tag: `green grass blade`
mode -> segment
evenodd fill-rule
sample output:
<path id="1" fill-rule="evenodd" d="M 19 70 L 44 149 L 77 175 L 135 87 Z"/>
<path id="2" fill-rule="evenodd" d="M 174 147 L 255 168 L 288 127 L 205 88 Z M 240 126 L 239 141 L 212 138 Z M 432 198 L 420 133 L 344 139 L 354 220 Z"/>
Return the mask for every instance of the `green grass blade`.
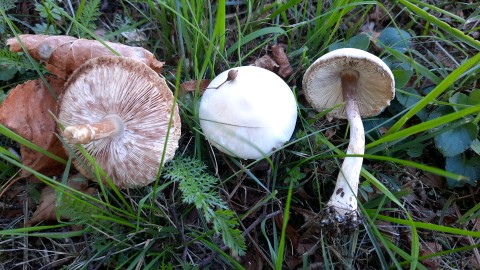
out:
<path id="1" fill-rule="evenodd" d="M 214 39 L 218 39 L 219 41 L 219 52 L 223 52 L 225 45 L 225 25 L 226 5 L 226 1 L 224 0 L 219 0 L 217 4 L 218 8 L 217 9 L 216 19 L 214 31 Z"/>
<path id="2" fill-rule="evenodd" d="M 471 236 L 471 237 L 480 238 L 480 232 L 476 231 L 472 231 L 461 229 L 428 223 L 422 222 L 413 222 L 416 227 L 419 228 L 434 231 L 446 233 L 454 235 Z M 411 222 L 406 220 L 387 216 L 381 215 L 377 215 L 378 219 L 385 221 L 403 225 L 407 225 L 407 226 L 411 224 Z"/>
<path id="3" fill-rule="evenodd" d="M 475 49 L 480 51 L 480 42 L 469 36 L 464 34 L 463 32 L 457 29 L 452 27 L 446 23 L 440 20 L 423 9 L 412 3 L 413 2 L 417 3 L 419 1 L 413 0 L 411 2 L 407 0 L 399 0 L 399 2 L 412 11 L 430 23 L 435 25 L 449 34 L 460 41 L 461 41 Z"/>
<path id="4" fill-rule="evenodd" d="M 290 209 L 291 200 L 292 196 L 293 185 L 293 181 L 291 181 L 289 187 L 284 211 L 282 228 L 278 251 L 277 256 L 276 264 L 275 266 L 276 270 L 281 270 L 283 265 L 284 252 L 286 243 L 285 244 L 286 234 L 286 230 L 289 219 Z"/>
<path id="5" fill-rule="evenodd" d="M 480 112 L 480 104 L 455 112 L 451 113 L 435 119 L 427 121 L 393 133 L 391 132 L 383 137 L 377 140 L 366 145 L 366 149 L 368 149 L 378 145 L 396 140 L 402 139 L 409 136 L 416 134 L 420 132 L 432 129 L 451 122 L 466 116 Z M 407 112 L 406 116 L 410 114 Z"/>
<path id="6" fill-rule="evenodd" d="M 2 124 L 0 124 L 0 134 L 1 134 L 15 141 L 24 146 L 40 153 L 60 163 L 65 164 L 66 164 L 67 161 L 62 158 L 59 157 L 32 143 L 14 132 L 9 129 Z"/>
<path id="7" fill-rule="evenodd" d="M 234 43 L 227 51 L 227 56 L 229 56 L 239 48 L 252 41 L 262 36 L 269 35 L 269 34 L 278 35 L 282 35 L 286 33 L 287 32 L 280 27 L 275 27 L 277 26 L 273 27 L 266 27 L 255 31 L 247 35 L 240 40 Z"/>
<path id="8" fill-rule="evenodd" d="M 28 234 L 30 236 L 37 236 L 41 237 L 41 236 L 53 238 L 62 238 L 71 237 L 70 234 L 64 232 L 60 233 L 48 232 L 50 233 L 37 233 L 41 231 L 60 229 L 61 228 L 71 226 L 67 224 L 55 224 L 57 225 L 40 226 L 26 227 L 22 228 L 8 229 L 0 230 L 0 236 L 23 236 Z M 81 230 L 77 232 L 74 232 L 76 237 L 77 235 L 85 233 Z"/>
<path id="9" fill-rule="evenodd" d="M 367 154 L 362 156 L 367 159 L 381 160 L 394 163 L 399 164 L 410 167 L 419 169 L 423 171 L 428 172 L 448 178 L 456 179 L 457 180 L 462 180 L 466 178 L 463 176 L 440 169 L 439 168 L 426 165 L 411 161 L 401 159 L 397 158 L 383 156 L 373 155 L 369 155 Z"/>
<path id="10" fill-rule="evenodd" d="M 398 131 L 408 120 L 431 102 L 433 100 L 441 94 L 466 72 L 480 61 L 480 52 L 473 57 L 465 62 L 451 73 L 426 96 L 416 104 L 402 117 L 393 125 L 385 135 L 386 136 L 392 135 Z"/>

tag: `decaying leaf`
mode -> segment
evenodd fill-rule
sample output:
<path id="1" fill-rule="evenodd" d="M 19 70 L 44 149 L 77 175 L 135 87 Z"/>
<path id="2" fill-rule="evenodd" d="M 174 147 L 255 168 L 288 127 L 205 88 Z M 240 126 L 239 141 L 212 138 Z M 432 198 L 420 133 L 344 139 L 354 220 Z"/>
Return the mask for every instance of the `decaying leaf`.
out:
<path id="1" fill-rule="evenodd" d="M 294 72 L 290 64 L 288 59 L 282 46 L 277 45 L 273 45 L 275 46 L 272 46 L 272 54 L 275 61 L 279 66 L 278 75 L 284 79 L 289 77 Z"/>
<path id="2" fill-rule="evenodd" d="M 195 92 L 197 87 L 197 84 L 199 84 L 199 88 L 200 94 L 203 94 L 204 90 L 205 91 L 209 84 L 211 80 L 204 79 L 199 82 L 196 80 L 187 81 L 182 83 L 181 84 L 181 93 L 178 94 L 181 95 L 191 92 Z"/>
<path id="3" fill-rule="evenodd" d="M 60 142 L 54 133 L 56 130 L 56 124 L 50 112 L 55 112 L 56 108 L 56 100 L 42 80 L 38 79 L 27 82 L 17 86 L 11 91 L 0 107 L 0 123 L 31 142 L 53 154 L 66 159 L 66 155 Z M 60 174 L 64 169 L 64 165 L 51 159 L 36 151 L 21 145 L 20 150 L 23 164 L 39 172 L 48 176 L 52 176 Z M 57 96 L 63 91 L 65 81 L 49 75 L 46 79 Z M 26 171 L 22 171 L 22 177 L 27 177 L 31 174 Z"/>
<path id="4" fill-rule="evenodd" d="M 259 67 L 264 68 L 273 72 L 275 72 L 277 68 L 278 70 L 279 65 L 268 55 L 265 55 L 255 60 L 255 66 Z"/>
<path id="5" fill-rule="evenodd" d="M 57 199 L 56 195 L 57 193 L 54 188 L 47 186 L 41 192 L 40 202 L 36 210 L 27 224 L 27 226 L 31 226 L 43 221 L 52 221 L 56 220 L 56 199 Z M 76 190 L 89 195 L 93 195 L 97 192 L 95 188 L 88 187 L 88 180 L 81 181 L 75 180 L 71 180 L 66 185 Z M 70 192 L 66 190 L 65 193 Z"/>
<path id="6" fill-rule="evenodd" d="M 66 36 L 31 35 L 27 34 L 18 36 L 26 48 L 33 58 L 45 63 L 47 70 L 61 78 L 65 79 L 78 67 L 88 60 L 94 58 L 101 56 L 115 55 L 110 49 L 100 42 L 95 40 L 82 39 L 78 39 L 74 37 Z M 133 47 L 117 43 L 105 42 L 110 48 L 117 52 L 122 56 L 132 58 L 149 66 L 157 72 L 161 72 L 164 63 L 157 60 L 152 53 L 140 47 Z M 23 50 L 17 38 L 11 38 L 6 42 L 12 52 L 21 52 Z"/>

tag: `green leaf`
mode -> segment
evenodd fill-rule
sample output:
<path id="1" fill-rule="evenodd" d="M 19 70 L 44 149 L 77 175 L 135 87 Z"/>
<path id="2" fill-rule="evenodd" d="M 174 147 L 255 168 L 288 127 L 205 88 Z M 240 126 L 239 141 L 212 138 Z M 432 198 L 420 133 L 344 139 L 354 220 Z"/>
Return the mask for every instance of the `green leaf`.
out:
<path id="1" fill-rule="evenodd" d="M 14 77 L 18 70 L 15 68 L 0 68 L 0 81 L 7 81 L 11 80 Z"/>
<path id="2" fill-rule="evenodd" d="M 381 43 L 378 44 L 379 47 L 384 48 L 384 46 L 389 47 L 403 53 L 407 52 L 412 46 L 411 35 L 407 32 L 403 30 L 392 27 L 387 27 L 379 35 L 378 39 Z"/>
<path id="3" fill-rule="evenodd" d="M 407 154 L 412 158 L 417 158 L 421 156 L 423 151 L 423 145 L 419 143 L 414 147 L 412 147 L 407 150 Z"/>
<path id="4" fill-rule="evenodd" d="M 417 93 L 415 89 L 411 88 L 407 88 L 403 90 L 397 90 L 396 94 L 396 98 L 398 102 L 404 106 L 404 108 L 408 108 L 413 106 L 420 101 L 423 97 Z M 423 121 L 427 121 L 428 115 L 425 109 L 420 109 L 422 110 L 418 111 L 416 115 Z M 396 75 L 395 78 L 397 79 Z"/>
<path id="5" fill-rule="evenodd" d="M 43 18 L 48 19 L 46 18 L 51 18 L 55 20 L 61 20 L 61 18 L 60 14 L 61 14 L 63 10 L 59 7 L 55 7 L 55 6 L 48 2 L 44 2 L 44 4 L 37 3 L 35 4 L 35 8 L 39 13 L 39 15 Z"/>
<path id="6" fill-rule="evenodd" d="M 469 102 L 469 97 L 465 94 L 458 92 L 453 95 L 453 96 L 449 98 L 449 101 L 450 103 L 467 105 Z M 458 106 L 453 106 L 454 110 L 457 111 L 462 108 Z"/>
<path id="7" fill-rule="evenodd" d="M 452 157 L 464 152 L 465 150 L 469 148 L 472 143 L 476 138 L 478 133 L 478 126 L 473 123 L 467 123 L 467 124 L 451 129 L 445 131 L 434 137 L 435 144 L 438 150 L 446 157 Z"/>
<path id="8" fill-rule="evenodd" d="M 480 104 L 480 89 L 476 89 L 472 91 L 469 96 L 468 103 L 469 105 L 473 105 Z"/>
<path id="9" fill-rule="evenodd" d="M 476 152 L 479 156 L 480 154 L 480 140 L 476 139 L 475 139 L 470 146 L 472 150 Z"/>
<path id="10" fill-rule="evenodd" d="M 53 26 L 49 24 L 43 23 L 39 24 L 35 24 L 35 26 L 30 28 L 36 33 L 34 34 L 42 34 L 53 35 L 57 34 L 57 33 Z"/>
<path id="11" fill-rule="evenodd" d="M 446 158 L 446 167 L 445 165 L 446 170 L 462 175 L 470 179 L 464 180 L 458 180 L 447 178 L 448 186 L 452 188 L 457 187 L 461 187 L 468 183 L 473 186 L 476 186 L 476 182 L 480 179 L 480 156 L 475 156 L 469 159 L 463 154 L 455 156 Z"/>
<path id="12" fill-rule="evenodd" d="M 397 69 L 396 70 L 392 70 L 393 76 L 394 74 L 395 83 L 395 87 L 398 88 L 403 88 L 409 81 L 413 74 L 413 70 Z"/>

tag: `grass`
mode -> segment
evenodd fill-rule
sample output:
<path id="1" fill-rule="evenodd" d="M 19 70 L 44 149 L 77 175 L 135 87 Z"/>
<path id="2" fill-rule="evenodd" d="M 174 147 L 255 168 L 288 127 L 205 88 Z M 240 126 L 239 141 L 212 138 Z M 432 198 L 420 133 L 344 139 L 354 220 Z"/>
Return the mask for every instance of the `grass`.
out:
<path id="1" fill-rule="evenodd" d="M 27 14 L 13 0 L 0 3 L 2 41 L 23 32 L 43 31 L 100 40 L 101 28 L 105 39 L 147 48 L 167 64 L 163 73 L 177 97 L 183 125 L 178 158 L 189 158 L 206 165 L 204 173 L 219 181 L 213 187 L 214 192 L 233 212 L 219 218 L 225 228 L 239 228 L 247 246 L 246 256 L 238 256 L 222 238 L 202 209 L 211 205 L 202 200 L 199 208 L 182 197 L 181 180 L 168 179 L 168 167 L 159 169 L 159 180 L 150 187 L 125 190 L 102 184 L 92 184 L 100 189 L 99 196 L 87 196 L 66 186 L 69 170 L 55 179 L 25 167 L 8 149 L 11 143 L 0 146 L 1 187 L 6 188 L 15 178 L 19 169 L 30 171 L 42 184 L 19 181 L 1 198 L 0 262 L 8 269 L 39 269 L 43 267 L 63 267 L 67 269 L 96 269 L 102 267 L 117 269 L 161 269 L 201 267 L 243 268 L 247 266 L 279 269 L 301 268 L 444 269 L 473 269 L 480 267 L 479 240 L 480 194 L 474 179 L 468 179 L 468 166 L 475 163 L 480 154 L 473 143 L 457 155 L 464 163 L 452 163 L 452 156 L 439 150 L 440 134 L 447 129 L 461 135 L 479 125 L 480 106 L 472 93 L 479 89 L 480 58 L 478 36 L 478 4 L 454 1 L 430 1 L 402 0 L 391 2 L 334 0 L 315 4 L 309 0 L 271 1 L 120 1 L 101 7 L 101 1 L 45 1 L 30 4 Z M 333 46 L 350 41 L 363 32 L 367 37 L 367 49 L 389 62 L 396 75 L 397 98 L 387 110 L 375 118 L 366 120 L 367 142 L 359 199 L 363 225 L 355 234 L 335 238 L 319 229 L 316 217 L 330 196 L 348 141 L 348 128 L 345 121 L 326 121 L 324 112 L 315 112 L 304 100 L 301 82 L 303 74 L 310 64 Z M 299 117 L 296 130 L 290 142 L 266 160 L 247 162 L 225 156 L 209 147 L 203 136 L 198 120 L 198 104 L 201 98 L 200 90 L 178 97 L 179 86 L 183 81 L 209 79 L 227 68 L 249 64 L 269 52 L 269 46 L 283 44 L 295 73 L 286 80 L 297 98 Z M 28 79 L 44 77 L 45 71 L 42 65 L 24 56 L 16 57 L 0 52 L 0 69 L 13 68 L 15 73 L 10 79 L 0 80 L 0 90 L 5 92 Z M 38 190 L 44 185 L 52 186 L 57 194 L 58 217 L 64 216 L 67 220 L 24 227 L 38 201 Z M 387 27 L 406 31 L 408 35 L 391 44 L 374 38 Z M 1 125 L 0 132 L 4 137 L 40 152 L 46 152 Z M 136 42 L 126 37 L 126 32 L 141 33 L 145 37 Z M 93 171 L 99 179 L 104 173 L 97 165 Z M 477 128 L 473 141 L 480 140 Z M 70 166 L 73 158 L 61 161 Z M 368 29 L 368 21 L 373 23 L 374 29 Z"/>

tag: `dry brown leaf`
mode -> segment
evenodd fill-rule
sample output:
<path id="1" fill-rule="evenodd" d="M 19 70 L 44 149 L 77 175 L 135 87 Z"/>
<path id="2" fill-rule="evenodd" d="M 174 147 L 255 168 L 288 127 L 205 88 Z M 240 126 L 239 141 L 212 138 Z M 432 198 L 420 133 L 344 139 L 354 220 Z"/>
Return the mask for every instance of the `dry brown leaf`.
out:
<path id="1" fill-rule="evenodd" d="M 294 73 L 294 72 L 290 64 L 288 59 L 282 46 L 277 45 L 273 45 L 275 46 L 272 46 L 272 54 L 275 61 L 279 66 L 278 75 L 285 79 L 286 78 L 287 78 Z"/>
<path id="2" fill-rule="evenodd" d="M 102 56 L 115 55 L 111 50 L 98 41 L 85 39 L 78 39 L 74 37 L 66 36 L 31 35 L 27 34 L 18 36 L 26 48 L 33 58 L 45 63 L 47 70 L 61 78 L 65 79 L 78 67 L 90 59 Z M 152 53 L 140 47 L 133 47 L 117 43 L 104 42 L 122 56 L 132 58 L 149 66 L 157 72 L 161 72 L 164 63 L 157 60 Z M 17 38 L 11 38 L 6 42 L 12 52 L 21 52 L 23 50 Z"/>
<path id="3" fill-rule="evenodd" d="M 40 202 L 36 210 L 27 224 L 27 226 L 31 226 L 44 221 L 56 221 L 56 190 L 49 186 L 46 186 L 41 193 Z M 96 189 L 94 188 L 88 187 L 88 180 L 82 181 L 69 181 L 66 185 L 76 190 L 89 195 L 92 195 L 96 193 Z M 64 192 L 69 192 L 68 190 Z"/>
<path id="4" fill-rule="evenodd" d="M 0 108 L 0 123 L 24 138 L 49 152 L 62 158 L 66 159 L 67 157 L 61 143 L 55 135 L 56 128 L 56 124 L 50 112 L 55 112 L 56 108 L 56 101 L 44 82 L 40 79 L 27 82 L 17 86 L 11 91 L 3 103 Z M 64 165 L 53 160 L 36 151 L 21 145 L 20 149 L 20 153 L 22 157 L 22 163 L 32 169 L 48 176 L 52 176 L 60 174 L 64 169 Z M 63 91 L 65 81 L 49 75 L 46 79 L 57 96 Z M 22 171 L 22 177 L 27 177 L 31 174 L 26 171 Z"/>
<path id="5" fill-rule="evenodd" d="M 425 173 L 424 175 L 420 177 L 421 182 L 425 185 L 430 186 L 428 187 L 443 188 L 444 186 L 444 182 L 445 184 L 444 178 L 435 174 L 429 173 Z"/>
<path id="6" fill-rule="evenodd" d="M 190 92 L 195 92 L 197 88 L 197 84 L 199 83 L 199 87 L 200 95 L 205 91 L 211 81 L 211 80 L 204 79 L 199 82 L 197 81 L 199 80 L 194 80 L 183 82 L 181 85 L 181 93 L 179 93 L 179 95 L 183 95 Z"/>
<path id="7" fill-rule="evenodd" d="M 279 65 L 268 55 L 265 55 L 260 58 L 255 60 L 255 61 L 254 65 L 258 67 L 264 68 L 273 72 L 274 72 L 278 69 Z"/>

